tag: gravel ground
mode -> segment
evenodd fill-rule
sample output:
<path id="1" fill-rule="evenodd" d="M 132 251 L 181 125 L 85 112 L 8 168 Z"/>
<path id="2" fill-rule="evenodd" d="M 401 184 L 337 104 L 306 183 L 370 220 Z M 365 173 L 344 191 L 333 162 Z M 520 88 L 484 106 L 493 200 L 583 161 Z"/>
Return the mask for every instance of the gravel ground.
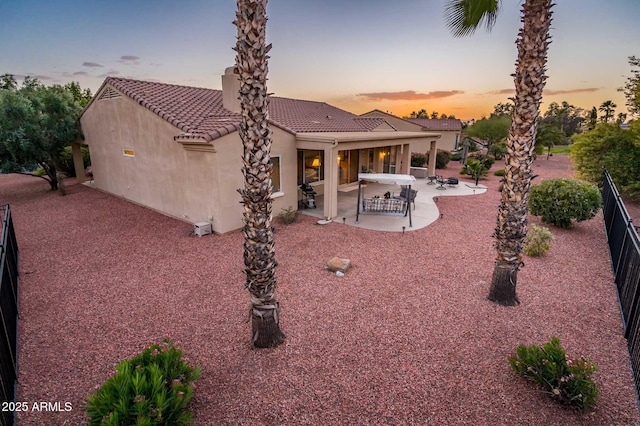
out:
<path id="1" fill-rule="evenodd" d="M 166 337 L 181 343 L 187 360 L 203 368 L 192 405 L 196 425 L 356 424 L 361 425 L 635 425 L 640 420 L 601 216 L 566 230 L 551 228 L 556 240 L 545 258 L 526 258 L 517 283 L 521 306 L 504 308 L 486 300 L 494 257 L 491 234 L 495 223 L 499 178 L 490 175 L 484 183 L 490 188 L 482 197 L 440 197 L 438 204 L 444 217 L 424 229 L 404 234 L 366 230 L 335 223 L 319 227 L 310 216 L 291 226 L 275 224 L 281 325 L 287 336 L 286 343 L 275 349 L 254 350 L 249 347 L 250 329 L 247 319 L 249 298 L 244 286 L 241 232 L 219 236 L 189 237 L 192 226 L 85 186 L 68 183 L 67 197 L 49 192 L 46 182 L 21 175 L 0 176 L 0 202 L 11 202 L 20 250 L 19 402 L 71 402 L 72 412 L 20 412 L 19 425 L 82 424 L 86 397 L 112 374 L 115 363 Z M 599 365 L 595 378 L 602 391 L 595 412 L 582 414 L 558 406 L 532 384 L 512 373 L 506 360 L 518 344 L 541 344 L 556 335 L 571 356 L 585 356 Z M 536 183 L 545 178 L 572 176 L 568 157 L 558 155 L 535 163 Z M 352 267 L 342 279 L 324 270 L 325 261 L 335 255 L 352 259 Z M 452 162 L 450 171 L 455 174 L 459 167 Z"/>

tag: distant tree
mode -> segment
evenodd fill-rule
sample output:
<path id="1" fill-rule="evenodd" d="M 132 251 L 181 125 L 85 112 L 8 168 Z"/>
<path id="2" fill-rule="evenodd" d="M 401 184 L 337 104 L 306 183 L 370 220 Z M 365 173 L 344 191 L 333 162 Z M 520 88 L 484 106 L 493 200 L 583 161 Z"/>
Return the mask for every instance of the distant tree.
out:
<path id="1" fill-rule="evenodd" d="M 0 89 L 13 90 L 17 89 L 17 82 L 15 78 L 12 74 L 5 73 L 0 76 Z"/>
<path id="2" fill-rule="evenodd" d="M 58 189 L 58 167 L 65 147 L 81 139 L 81 133 L 78 117 L 82 107 L 74 98 L 71 92 L 58 85 L 46 87 L 33 78 L 27 77 L 21 88 L 0 89 L 0 167 L 4 173 L 19 173 L 35 176 L 47 180 L 52 190 Z M 42 176 L 31 173 L 39 166 L 46 173 Z"/>
<path id="3" fill-rule="evenodd" d="M 413 111 L 411 112 L 409 117 L 406 118 L 429 118 L 429 114 L 428 113 L 425 109 L 422 109 L 418 111 Z"/>
<path id="4" fill-rule="evenodd" d="M 596 127 L 598 118 L 597 108 L 594 105 L 588 114 L 588 126 L 587 126 L 589 130 L 593 130 Z"/>
<path id="5" fill-rule="evenodd" d="M 560 129 L 568 137 L 580 131 L 581 126 L 585 119 L 583 110 L 572 105 L 565 101 L 560 104 L 553 102 L 550 104 L 541 121 L 542 124 L 553 125 Z"/>
<path id="6" fill-rule="evenodd" d="M 506 115 L 511 116 L 513 113 L 513 108 L 514 106 L 512 102 L 508 102 L 504 103 L 499 103 L 493 106 L 494 110 L 491 115 L 492 116 L 501 116 Z"/>
<path id="7" fill-rule="evenodd" d="M 536 152 L 542 153 L 543 149 L 547 147 L 547 159 L 548 161 L 551 152 L 551 148 L 556 145 L 563 144 L 566 138 L 565 134 L 560 129 L 553 125 L 545 124 L 541 124 L 538 129 L 536 137 Z"/>
<path id="8" fill-rule="evenodd" d="M 431 114 L 430 118 L 433 119 L 438 119 L 439 115 L 437 111 L 433 111 Z"/>
<path id="9" fill-rule="evenodd" d="M 627 114 L 625 113 L 619 112 L 621 113 L 618 113 L 616 122 L 619 124 L 621 124 L 625 122 L 627 118 Z"/>
<path id="10" fill-rule="evenodd" d="M 605 114 L 600 117 L 602 121 L 607 123 L 611 121 L 611 120 L 615 115 L 615 109 L 617 106 L 613 101 L 609 100 L 607 100 L 602 103 L 598 109 Z"/>
<path id="11" fill-rule="evenodd" d="M 439 118 L 442 119 L 448 119 L 449 117 L 444 113 L 442 113 Z"/>
<path id="12" fill-rule="evenodd" d="M 505 114 L 501 115 L 492 115 L 488 118 L 485 117 L 477 121 L 466 129 L 466 134 L 470 136 L 484 140 L 487 144 L 487 148 L 496 143 L 505 140 L 509 133 L 509 129 L 511 125 L 511 117 Z"/>
<path id="13" fill-rule="evenodd" d="M 619 89 L 624 92 L 626 99 L 627 110 L 634 116 L 640 115 L 640 58 L 633 56 L 629 56 L 629 63 L 632 68 L 631 73 L 633 74 L 627 80 L 623 89 Z"/>
<path id="14" fill-rule="evenodd" d="M 64 89 L 71 93 L 75 100 L 84 108 L 89 102 L 92 98 L 92 94 L 89 88 L 82 90 L 78 82 L 70 82 L 64 86 Z"/>

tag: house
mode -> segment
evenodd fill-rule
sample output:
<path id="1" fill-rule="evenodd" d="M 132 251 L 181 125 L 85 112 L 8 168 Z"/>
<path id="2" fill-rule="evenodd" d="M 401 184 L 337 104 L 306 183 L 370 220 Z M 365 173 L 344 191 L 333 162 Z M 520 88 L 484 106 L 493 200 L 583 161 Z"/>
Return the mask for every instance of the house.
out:
<path id="1" fill-rule="evenodd" d="M 397 130 L 406 131 L 415 131 L 436 132 L 441 134 L 441 138 L 438 141 L 438 149 L 451 151 L 455 151 L 461 148 L 461 140 L 462 122 L 457 119 L 435 119 L 413 118 L 401 118 L 386 112 L 377 109 L 360 115 L 363 117 L 376 118 L 383 118 L 392 126 Z M 413 152 L 425 153 L 429 151 L 430 146 L 417 144 L 411 147 Z"/>
<path id="2" fill-rule="evenodd" d="M 243 145 L 238 132 L 240 122 L 239 79 L 230 66 L 222 77 L 223 90 L 217 90 L 111 77 L 107 78 L 81 115 L 80 121 L 92 161 L 93 185 L 97 188 L 191 223 L 210 222 L 215 233 L 224 233 L 243 227 L 241 198 L 237 190 L 244 185 L 241 160 Z M 296 208 L 302 196 L 298 186 L 308 182 L 324 199 L 323 216 L 333 219 L 337 214 L 337 200 L 339 189 L 357 185 L 358 173 L 365 170 L 380 173 L 408 173 L 412 145 L 435 147 L 440 133 L 397 130 L 383 118 L 358 116 L 325 103 L 276 97 L 270 97 L 269 121 L 272 132 L 271 160 L 273 164 L 273 215 L 289 207 Z M 79 147 L 74 146 L 74 160 L 78 163 Z"/>

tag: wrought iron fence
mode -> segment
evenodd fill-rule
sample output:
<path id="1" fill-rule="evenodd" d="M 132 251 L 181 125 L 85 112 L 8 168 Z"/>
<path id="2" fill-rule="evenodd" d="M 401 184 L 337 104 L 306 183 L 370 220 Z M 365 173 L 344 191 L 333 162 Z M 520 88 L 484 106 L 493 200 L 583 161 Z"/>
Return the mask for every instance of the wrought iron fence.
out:
<path id="1" fill-rule="evenodd" d="M 9 205 L 0 206 L 0 213 L 3 217 L 2 226 L 2 238 L 0 244 L 0 364 L 0 391 L 1 401 L 8 403 L 5 410 L 4 403 L 0 414 L 0 425 L 15 425 L 15 412 L 9 404 L 15 402 L 17 378 L 17 339 L 18 305 L 18 248 Z"/>
<path id="2" fill-rule="evenodd" d="M 640 239 L 618 191 L 608 172 L 604 170 L 604 185 L 602 190 L 604 219 L 612 263 L 624 325 L 625 335 L 627 339 L 631 362 L 635 378 L 636 390 L 640 389 Z"/>

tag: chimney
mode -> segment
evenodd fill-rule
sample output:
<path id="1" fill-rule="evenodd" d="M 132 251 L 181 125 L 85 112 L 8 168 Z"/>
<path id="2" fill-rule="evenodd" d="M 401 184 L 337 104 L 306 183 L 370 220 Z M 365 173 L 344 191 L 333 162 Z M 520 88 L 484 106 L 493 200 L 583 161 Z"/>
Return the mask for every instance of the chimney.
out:
<path id="1" fill-rule="evenodd" d="M 241 111 L 241 106 L 239 98 L 240 84 L 239 76 L 235 67 L 227 67 L 224 74 L 222 77 L 223 105 L 223 107 L 231 112 L 240 113 Z"/>

